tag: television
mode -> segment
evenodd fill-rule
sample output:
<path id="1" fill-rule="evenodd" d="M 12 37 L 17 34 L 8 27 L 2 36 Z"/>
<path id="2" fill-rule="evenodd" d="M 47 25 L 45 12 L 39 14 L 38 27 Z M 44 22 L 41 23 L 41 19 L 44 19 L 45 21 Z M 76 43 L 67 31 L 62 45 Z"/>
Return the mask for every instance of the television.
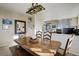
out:
<path id="1" fill-rule="evenodd" d="M 73 34 L 74 32 L 74 28 L 63 28 L 63 33 L 66 34 Z"/>

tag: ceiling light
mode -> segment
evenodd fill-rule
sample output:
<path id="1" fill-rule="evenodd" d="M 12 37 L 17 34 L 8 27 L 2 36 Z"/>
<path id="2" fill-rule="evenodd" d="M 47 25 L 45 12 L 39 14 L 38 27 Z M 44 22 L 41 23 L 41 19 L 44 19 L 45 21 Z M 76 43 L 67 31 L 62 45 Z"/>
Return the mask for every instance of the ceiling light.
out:
<path id="1" fill-rule="evenodd" d="M 41 5 L 37 3 L 32 3 L 31 9 L 30 7 L 26 13 L 31 14 L 32 15 L 37 13 L 43 10 L 45 10 L 45 8 Z"/>

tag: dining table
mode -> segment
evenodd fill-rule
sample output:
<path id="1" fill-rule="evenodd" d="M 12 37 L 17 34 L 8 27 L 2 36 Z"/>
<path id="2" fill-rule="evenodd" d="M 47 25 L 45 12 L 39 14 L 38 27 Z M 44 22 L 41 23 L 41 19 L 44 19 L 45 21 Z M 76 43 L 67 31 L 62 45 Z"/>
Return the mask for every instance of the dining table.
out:
<path id="1" fill-rule="evenodd" d="M 54 56 L 60 47 L 61 46 L 61 42 L 53 40 L 51 40 L 50 44 L 43 44 L 43 42 L 40 38 L 39 42 L 34 42 L 36 43 L 30 42 L 30 38 L 27 38 L 24 42 L 24 43 L 20 41 L 22 40 L 18 39 L 13 40 L 21 47 L 27 51 L 34 56 Z"/>

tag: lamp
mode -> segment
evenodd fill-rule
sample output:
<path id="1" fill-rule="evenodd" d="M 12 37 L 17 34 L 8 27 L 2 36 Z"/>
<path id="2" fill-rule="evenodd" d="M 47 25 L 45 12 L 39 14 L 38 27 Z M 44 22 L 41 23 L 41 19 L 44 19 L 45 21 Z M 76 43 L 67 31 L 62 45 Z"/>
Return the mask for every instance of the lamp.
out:
<path id="1" fill-rule="evenodd" d="M 27 10 L 29 11 L 25 12 L 32 15 L 37 13 L 43 10 L 45 10 L 45 8 L 41 5 L 40 5 L 37 3 L 32 3 L 32 7 Z"/>

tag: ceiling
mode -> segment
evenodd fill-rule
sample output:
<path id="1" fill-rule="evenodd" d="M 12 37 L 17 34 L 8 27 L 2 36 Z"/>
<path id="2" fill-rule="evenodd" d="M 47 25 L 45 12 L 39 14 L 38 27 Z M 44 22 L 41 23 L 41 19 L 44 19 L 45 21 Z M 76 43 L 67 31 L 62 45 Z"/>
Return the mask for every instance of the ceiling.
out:
<path id="1" fill-rule="evenodd" d="M 47 14 L 54 15 L 58 15 L 59 12 L 59 16 L 61 12 L 61 14 L 65 13 L 66 14 L 72 12 L 72 10 L 78 6 L 79 6 L 79 4 L 77 3 L 40 3 L 45 7 L 46 11 L 45 9 L 46 13 Z M 12 11 L 17 12 L 23 14 L 27 14 L 25 13 L 28 9 L 29 8 L 31 7 L 31 3 L 0 3 L 0 8 L 4 8 L 3 9 Z M 70 12 L 67 12 L 68 11 Z M 52 12 L 52 13 L 51 14 L 51 12 Z"/>
<path id="2" fill-rule="evenodd" d="M 28 10 L 28 8 L 32 5 L 29 3 L 0 3 L 0 8 L 2 8 L 6 10 L 12 11 L 20 13 L 25 14 L 26 10 Z"/>

